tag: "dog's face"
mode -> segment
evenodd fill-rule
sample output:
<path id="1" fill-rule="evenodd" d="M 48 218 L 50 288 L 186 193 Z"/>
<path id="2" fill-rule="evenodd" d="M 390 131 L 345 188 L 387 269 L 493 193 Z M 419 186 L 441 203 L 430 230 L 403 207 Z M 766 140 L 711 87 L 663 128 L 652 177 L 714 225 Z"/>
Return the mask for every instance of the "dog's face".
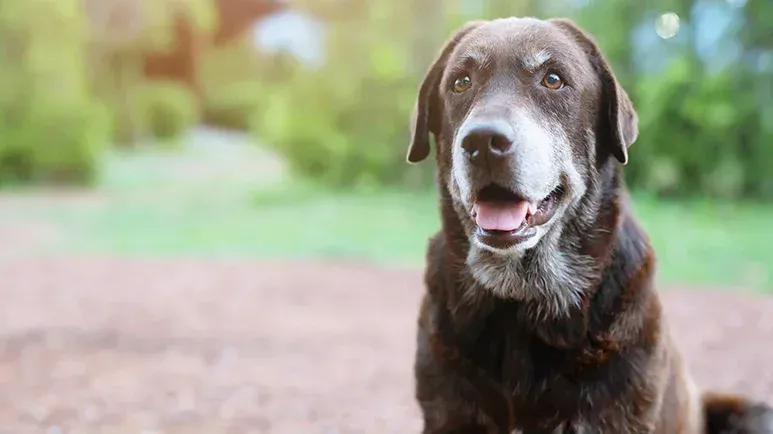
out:
<path id="1" fill-rule="evenodd" d="M 422 84 L 414 114 L 413 139 L 408 156 L 408 161 L 417 162 L 429 155 L 429 132 L 436 135 L 439 174 L 454 201 L 454 206 L 473 246 L 497 255 L 517 255 L 535 247 L 551 233 L 560 232 L 563 221 L 571 217 L 575 206 L 585 193 L 600 163 L 611 157 L 627 163 L 627 149 L 637 136 L 636 115 L 626 94 L 619 86 L 593 40 L 570 21 L 508 18 L 492 21 L 467 23 L 446 45 Z"/>

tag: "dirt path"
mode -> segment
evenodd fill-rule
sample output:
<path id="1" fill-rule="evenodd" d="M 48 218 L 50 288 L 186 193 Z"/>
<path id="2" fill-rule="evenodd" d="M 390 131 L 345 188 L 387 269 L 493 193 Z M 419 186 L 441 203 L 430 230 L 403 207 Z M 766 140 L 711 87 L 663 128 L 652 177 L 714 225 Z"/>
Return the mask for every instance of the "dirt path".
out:
<path id="1" fill-rule="evenodd" d="M 420 272 L 377 269 L 363 266 L 313 263 L 302 264 L 177 260 L 38 259 L 0 260 L 0 433 L 196 433 L 367 434 L 419 432 L 418 413 L 412 398 L 411 358 L 414 345 L 414 318 L 421 290 Z M 773 370 L 768 368 L 773 351 L 773 299 L 758 296 L 681 290 L 665 292 L 664 301 L 679 341 L 683 344 L 702 386 L 739 389 L 773 402 Z"/>

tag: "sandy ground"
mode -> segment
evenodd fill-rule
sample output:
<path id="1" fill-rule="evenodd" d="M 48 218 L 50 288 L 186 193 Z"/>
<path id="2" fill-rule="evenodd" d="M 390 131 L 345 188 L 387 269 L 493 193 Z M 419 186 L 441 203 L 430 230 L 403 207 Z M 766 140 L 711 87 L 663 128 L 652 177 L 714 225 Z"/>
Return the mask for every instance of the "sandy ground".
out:
<path id="1" fill-rule="evenodd" d="M 93 259 L 36 259 L 0 260 L 0 433 L 243 433 L 322 434 L 419 432 L 419 414 L 412 397 L 411 369 L 416 312 L 422 288 L 420 271 L 380 269 L 362 265 L 327 263 L 266 263 L 243 261 Z M 750 294 L 669 288 L 663 295 L 670 320 L 702 387 L 740 390 L 773 402 L 773 370 L 769 369 L 773 345 L 773 299 Z"/>

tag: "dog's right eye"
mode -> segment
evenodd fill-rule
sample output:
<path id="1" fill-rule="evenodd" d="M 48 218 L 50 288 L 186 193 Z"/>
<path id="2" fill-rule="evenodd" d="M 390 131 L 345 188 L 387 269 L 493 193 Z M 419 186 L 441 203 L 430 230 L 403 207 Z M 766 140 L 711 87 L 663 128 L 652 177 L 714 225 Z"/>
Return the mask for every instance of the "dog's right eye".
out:
<path id="1" fill-rule="evenodd" d="M 472 83 L 470 78 L 468 76 L 464 76 L 455 80 L 454 85 L 454 90 L 456 93 L 460 93 L 464 92 L 470 88 Z"/>
<path id="2" fill-rule="evenodd" d="M 554 73 L 550 73 L 545 75 L 541 81 L 542 85 L 552 90 L 558 90 L 564 87 L 564 83 L 560 76 Z"/>

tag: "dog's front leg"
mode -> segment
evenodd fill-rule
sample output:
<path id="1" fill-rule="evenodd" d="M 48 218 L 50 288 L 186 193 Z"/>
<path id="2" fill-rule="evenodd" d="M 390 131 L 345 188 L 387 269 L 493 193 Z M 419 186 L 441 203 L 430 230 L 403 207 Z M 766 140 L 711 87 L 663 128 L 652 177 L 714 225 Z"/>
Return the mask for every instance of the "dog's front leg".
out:
<path id="1" fill-rule="evenodd" d="M 427 335 L 423 330 L 419 330 L 419 346 L 415 359 L 416 398 L 422 411 L 424 422 L 423 434 L 510 434 L 508 429 L 510 425 L 509 414 L 506 404 L 499 393 L 487 393 L 486 386 L 491 387 L 486 381 L 481 388 L 477 381 L 435 359 L 433 352 L 427 349 Z"/>
<path id="2" fill-rule="evenodd" d="M 453 373 L 446 373 L 442 378 L 433 376 L 419 377 L 417 384 L 417 396 L 424 420 L 422 434 L 510 434 L 506 426 L 498 426 L 510 424 L 496 421 L 474 402 L 466 399 L 471 393 L 466 382 L 455 377 Z"/>
<path id="3" fill-rule="evenodd" d="M 613 414 L 607 414 L 600 420 L 593 423 L 586 421 L 578 421 L 573 423 L 562 432 L 564 434 L 655 434 L 655 423 L 648 417 L 637 417 L 622 410 L 618 411 Z"/>
<path id="4" fill-rule="evenodd" d="M 456 421 L 440 426 L 430 423 L 426 423 L 422 432 L 424 434 L 500 434 L 495 431 L 493 431 L 483 425 L 478 424 L 475 422 L 466 423 L 461 421 Z"/>
<path id="5" fill-rule="evenodd" d="M 442 308 L 427 296 L 423 301 L 417 333 L 417 345 L 414 363 L 415 387 L 415 396 L 420 406 L 424 420 L 423 434 L 510 434 L 512 425 L 511 406 L 501 387 L 462 354 L 458 348 L 446 342 L 441 331 Z"/>

